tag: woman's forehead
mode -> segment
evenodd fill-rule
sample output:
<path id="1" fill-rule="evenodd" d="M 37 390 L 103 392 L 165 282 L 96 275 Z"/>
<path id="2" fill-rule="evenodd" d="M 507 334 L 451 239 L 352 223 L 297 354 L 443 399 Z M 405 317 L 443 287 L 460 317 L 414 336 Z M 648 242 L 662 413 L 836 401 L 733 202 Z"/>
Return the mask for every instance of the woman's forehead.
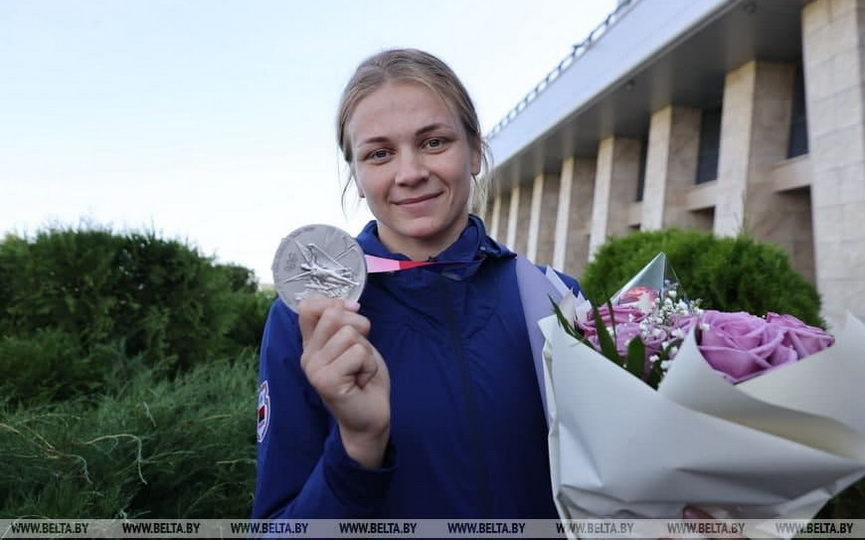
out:
<path id="1" fill-rule="evenodd" d="M 393 81 L 386 83 L 359 100 L 354 110 L 348 119 L 348 130 L 353 139 L 358 135 L 364 136 L 371 132 L 376 132 L 411 128 L 418 129 L 429 124 L 441 124 L 454 129 L 459 129 L 459 118 L 454 109 L 440 94 L 422 83 L 411 81 Z"/>

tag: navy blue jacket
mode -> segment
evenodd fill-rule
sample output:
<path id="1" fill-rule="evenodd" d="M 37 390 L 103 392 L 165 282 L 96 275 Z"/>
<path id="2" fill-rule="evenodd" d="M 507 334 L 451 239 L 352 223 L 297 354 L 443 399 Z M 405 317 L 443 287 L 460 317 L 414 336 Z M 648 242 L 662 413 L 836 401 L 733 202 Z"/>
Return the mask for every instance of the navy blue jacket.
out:
<path id="1" fill-rule="evenodd" d="M 435 260 L 459 262 L 368 276 L 359 311 L 371 320 L 370 340 L 387 362 L 391 380 L 391 438 L 382 468 L 366 471 L 346 455 L 333 420 L 300 369 L 301 338 L 296 315 L 279 300 L 271 308 L 263 336 L 260 370 L 258 469 L 253 518 L 449 518 L 456 519 L 495 518 L 510 519 L 557 518 L 550 487 L 546 421 L 517 285 L 514 253 L 487 236 L 481 219 L 472 215 L 461 237 Z M 395 259 L 406 258 L 389 252 L 379 241 L 375 222 L 369 223 L 357 238 L 365 253 Z M 567 284 L 577 290 L 576 281 L 563 276 Z"/>

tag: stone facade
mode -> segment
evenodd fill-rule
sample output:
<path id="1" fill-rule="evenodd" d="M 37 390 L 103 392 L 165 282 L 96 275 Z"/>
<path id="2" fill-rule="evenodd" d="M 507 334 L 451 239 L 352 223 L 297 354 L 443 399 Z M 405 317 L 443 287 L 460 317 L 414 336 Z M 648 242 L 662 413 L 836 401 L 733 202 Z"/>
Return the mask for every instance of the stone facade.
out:
<path id="1" fill-rule="evenodd" d="M 596 157 L 567 156 L 558 170 L 545 170 L 513 181 L 509 189 L 500 189 L 485 213 L 493 219 L 492 234 L 537 261 L 579 276 L 594 250 L 611 237 L 634 231 L 674 227 L 707 229 L 719 235 L 734 235 L 744 231 L 759 240 L 778 244 L 790 254 L 794 267 L 817 286 L 823 301 L 823 315 L 832 328 L 842 324 L 847 311 L 865 319 L 865 169 L 865 0 L 816 0 L 802 6 L 802 65 L 753 59 L 728 71 L 724 81 L 717 177 L 697 184 L 696 177 L 701 125 L 701 110 L 673 103 L 646 113 L 651 119 L 646 141 L 612 135 L 598 141 Z M 809 152 L 791 159 L 787 158 L 797 69 L 802 71 L 805 86 Z M 641 171 L 642 148 L 647 154 Z"/>

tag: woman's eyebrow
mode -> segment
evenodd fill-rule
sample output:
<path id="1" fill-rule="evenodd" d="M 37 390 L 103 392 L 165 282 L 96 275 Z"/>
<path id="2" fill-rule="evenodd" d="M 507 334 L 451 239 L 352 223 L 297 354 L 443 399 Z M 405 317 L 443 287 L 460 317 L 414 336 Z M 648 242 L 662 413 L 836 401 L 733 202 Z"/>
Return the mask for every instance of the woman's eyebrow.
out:
<path id="1" fill-rule="evenodd" d="M 434 122 L 418 129 L 415 133 L 416 136 L 424 135 L 437 130 L 442 129 L 453 131 L 454 129 L 450 124 L 439 122 Z M 360 140 L 356 146 L 361 146 L 371 144 L 378 144 L 387 142 L 391 139 L 385 136 L 373 136 Z"/>
<path id="2" fill-rule="evenodd" d="M 384 136 L 373 136 L 375 137 L 370 137 L 362 140 L 358 142 L 358 146 L 369 144 L 376 144 L 386 142 L 390 139 Z"/>
<path id="3" fill-rule="evenodd" d="M 453 130 L 454 128 L 448 124 L 444 123 L 433 123 L 423 127 L 416 131 L 416 135 L 423 135 L 436 130 L 441 129 Z"/>

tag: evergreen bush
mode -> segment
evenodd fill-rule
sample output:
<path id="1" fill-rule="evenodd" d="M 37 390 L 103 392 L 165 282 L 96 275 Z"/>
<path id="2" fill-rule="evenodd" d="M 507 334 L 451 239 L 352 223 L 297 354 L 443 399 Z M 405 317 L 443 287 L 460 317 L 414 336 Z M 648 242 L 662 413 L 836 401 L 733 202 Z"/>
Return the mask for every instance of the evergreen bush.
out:
<path id="1" fill-rule="evenodd" d="M 785 251 L 776 245 L 758 242 L 746 236 L 728 237 L 717 237 L 710 233 L 692 230 L 670 229 L 655 231 L 637 232 L 609 240 L 598 249 L 593 260 L 588 264 L 581 279 L 584 295 L 596 302 L 604 302 L 661 251 L 665 252 L 688 296 L 693 299 L 700 298 L 704 308 L 728 311 L 745 311 L 760 316 L 770 311 L 792 314 L 811 325 L 826 326 L 820 315 L 820 297 L 815 286 L 794 270 Z"/>
<path id="2" fill-rule="evenodd" d="M 6 336 L 0 338 L 0 394 L 8 399 L 26 403 L 54 400 L 58 401 L 103 391 L 108 380 L 114 378 L 115 372 L 125 367 L 122 347 L 103 344 L 92 347 L 85 353 L 79 345 L 78 338 L 66 331 L 57 329 L 39 329 L 28 337 Z"/>
<path id="3" fill-rule="evenodd" d="M 161 239 L 152 233 L 118 234 L 96 227 L 77 229 L 50 228 L 29 238 L 8 235 L 0 243 L 0 443 L 0 517 L 109 518 L 248 517 L 255 483 L 255 404 L 257 385 L 257 353 L 266 314 L 276 294 L 259 291 L 253 271 L 240 266 L 218 264 L 182 242 Z"/>
<path id="4" fill-rule="evenodd" d="M 171 377 L 198 362 L 257 349 L 269 303 L 275 296 L 258 292 L 253 271 L 234 265 L 220 265 L 182 242 L 161 239 L 152 233 L 117 234 L 103 228 L 75 229 L 54 228 L 37 233 L 34 238 L 6 237 L 0 245 L 0 333 L 0 372 L 16 372 L 17 380 L 0 383 L 15 399 L 32 400 L 38 395 L 50 395 L 62 400 L 78 392 L 100 391 L 108 371 L 124 368 L 111 365 L 119 358 L 135 358 Z M 35 393 L 21 390 L 43 385 L 47 391 Z"/>
<path id="5" fill-rule="evenodd" d="M 253 271 L 245 267 L 234 265 L 220 265 L 215 268 L 224 274 L 229 283 L 231 311 L 234 315 L 234 321 L 226 335 L 229 340 L 239 346 L 258 351 L 265 319 L 270 307 L 277 295 L 274 289 L 264 290 L 260 289 Z"/>
<path id="6" fill-rule="evenodd" d="M 200 364 L 172 382 L 162 379 L 151 369 L 143 366 L 119 392 L 102 396 L 97 400 L 68 400 L 25 407 L 8 403 L 0 411 L 0 446 L 5 452 L 0 464 L 0 516 L 5 518 L 30 517 L 77 518 L 241 518 L 249 515 L 255 483 L 255 440 L 256 358 L 252 354 L 233 360 L 215 360 Z"/>

